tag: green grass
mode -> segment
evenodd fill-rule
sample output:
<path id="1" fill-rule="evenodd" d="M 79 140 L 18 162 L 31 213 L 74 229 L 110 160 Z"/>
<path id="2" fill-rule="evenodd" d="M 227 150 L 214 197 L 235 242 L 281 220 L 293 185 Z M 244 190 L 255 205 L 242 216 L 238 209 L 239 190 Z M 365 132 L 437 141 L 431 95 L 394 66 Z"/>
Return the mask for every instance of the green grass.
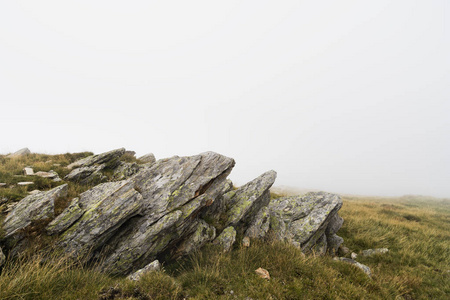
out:
<path id="1" fill-rule="evenodd" d="M 357 254 L 368 248 L 389 248 L 389 253 L 366 257 L 358 256 L 357 260 L 371 268 L 373 276 L 369 278 L 360 270 L 348 264 L 334 260 L 330 257 L 305 256 L 296 248 L 287 244 L 271 241 L 251 241 L 250 248 L 241 247 L 239 241 L 231 252 L 225 253 L 211 245 L 192 255 L 163 266 L 164 271 L 149 273 L 136 283 L 121 277 L 113 277 L 96 271 L 95 267 L 86 267 L 63 258 L 45 255 L 40 251 L 15 259 L 9 258 L 0 275 L 0 299 L 221 299 L 331 299 L 450 299 L 450 201 L 410 196 L 397 198 L 376 198 L 344 197 L 344 204 L 340 212 L 345 221 L 338 234 L 344 238 L 344 245 Z M 52 163 L 41 163 L 44 157 L 32 156 L 13 162 L 7 160 L 0 167 L 1 177 L 12 179 L 26 165 L 32 165 L 38 170 L 47 170 L 55 162 L 64 166 L 76 159 L 63 155 L 46 157 L 45 162 L 52 159 Z M 271 280 L 260 279 L 254 271 L 260 267 L 268 269 Z M 71 184 L 68 189 L 71 197 L 88 188 Z M 44 239 L 48 250 L 53 239 Z M 8 193 L 27 193 L 13 188 Z M 8 189 L 2 189 L 3 197 Z M 0 213 L 0 222 L 5 215 Z"/>
<path id="2" fill-rule="evenodd" d="M 5 198 L 7 199 L 9 203 L 18 201 L 27 195 L 29 191 L 37 189 L 42 190 L 48 190 L 62 184 L 62 182 L 54 182 L 50 179 L 36 176 L 23 176 L 23 169 L 28 166 L 33 167 L 34 172 L 42 171 L 46 172 L 53 170 L 57 172 L 60 178 L 62 178 L 69 173 L 69 170 L 64 167 L 81 158 L 92 155 L 92 152 L 70 153 L 56 155 L 38 154 L 31 154 L 19 157 L 9 158 L 4 155 L 0 155 L 0 183 L 6 183 L 7 187 L 0 187 L 0 199 Z M 34 182 L 34 185 L 24 186 L 18 186 L 17 182 L 28 181 Z M 76 187 L 72 187 L 72 192 Z M 3 210 L 0 206 L 0 212 Z"/>

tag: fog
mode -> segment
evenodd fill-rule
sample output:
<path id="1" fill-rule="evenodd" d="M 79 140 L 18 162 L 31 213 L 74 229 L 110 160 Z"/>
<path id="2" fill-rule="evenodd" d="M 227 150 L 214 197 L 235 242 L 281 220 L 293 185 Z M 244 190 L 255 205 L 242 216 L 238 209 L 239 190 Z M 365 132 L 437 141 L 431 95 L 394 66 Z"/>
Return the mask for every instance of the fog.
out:
<path id="1" fill-rule="evenodd" d="M 228 1 L 5 1 L 0 2 L 0 153 L 10 153 L 26 146 L 34 152 L 54 154 L 89 150 L 98 153 L 121 147 L 136 151 L 138 156 L 152 151 L 157 158 L 198 154 L 205 151 L 214 151 L 236 159 L 236 166 L 229 177 L 240 185 L 273 168 L 279 174 L 275 184 L 341 193 L 392 196 L 411 194 L 450 197 L 450 1 Z"/>

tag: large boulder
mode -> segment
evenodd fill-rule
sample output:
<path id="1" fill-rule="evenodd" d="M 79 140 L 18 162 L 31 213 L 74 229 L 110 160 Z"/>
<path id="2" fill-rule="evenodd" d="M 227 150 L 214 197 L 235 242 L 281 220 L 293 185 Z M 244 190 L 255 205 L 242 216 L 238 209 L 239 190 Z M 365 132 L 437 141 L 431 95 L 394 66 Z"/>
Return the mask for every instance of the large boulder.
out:
<path id="1" fill-rule="evenodd" d="M 342 224 L 341 218 L 336 215 L 342 204 L 342 200 L 338 195 L 321 192 L 312 192 L 303 196 L 283 197 L 272 200 L 269 205 L 270 213 L 270 229 L 278 239 L 287 241 L 299 247 L 305 252 L 313 251 L 323 253 L 330 241 L 336 251 L 340 244 L 335 234 Z M 318 247 L 314 248 L 318 243 Z"/>
<path id="2" fill-rule="evenodd" d="M 57 198 L 67 196 L 68 189 L 68 185 L 64 184 L 48 191 L 28 196 L 21 200 L 6 217 L 3 224 L 3 228 L 5 232 L 5 238 L 11 237 L 34 222 L 54 218 L 55 215 L 54 210 L 54 203 Z"/>
<path id="3" fill-rule="evenodd" d="M 234 226 L 240 233 L 253 222 L 260 218 L 258 212 L 269 204 L 270 198 L 270 188 L 273 184 L 276 178 L 276 172 L 272 170 L 265 173 L 245 185 L 234 191 L 230 191 L 226 197 L 228 203 L 225 204 L 228 208 L 226 212 L 227 218 L 225 226 Z"/>
<path id="4" fill-rule="evenodd" d="M 125 274 L 141 268 L 151 262 L 160 254 L 176 245 L 185 245 L 185 254 L 214 238 L 215 232 L 212 227 L 203 237 L 204 221 L 198 218 L 201 210 L 214 202 L 221 194 L 223 185 L 234 164 L 233 159 L 211 152 L 189 157 L 176 157 L 160 160 L 152 165 L 146 165 L 135 175 L 125 180 L 100 184 L 80 195 L 79 200 L 74 202 L 56 219 L 46 228 L 51 234 L 60 233 L 58 245 L 72 255 L 90 260 L 102 255 L 100 266 L 102 270 L 115 274 Z M 201 235 L 195 235 L 200 230 Z"/>

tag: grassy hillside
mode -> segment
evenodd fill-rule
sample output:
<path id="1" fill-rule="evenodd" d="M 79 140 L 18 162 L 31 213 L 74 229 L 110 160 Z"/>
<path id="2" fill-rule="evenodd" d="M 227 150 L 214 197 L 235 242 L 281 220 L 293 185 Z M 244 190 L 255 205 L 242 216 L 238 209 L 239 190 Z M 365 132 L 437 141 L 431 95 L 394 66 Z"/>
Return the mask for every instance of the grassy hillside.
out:
<path id="1" fill-rule="evenodd" d="M 223 253 L 213 247 L 208 247 L 192 256 L 164 266 L 164 272 L 146 274 L 140 282 L 133 282 L 121 277 L 113 277 L 97 272 L 94 267 L 82 266 L 59 257 L 43 258 L 44 252 L 30 253 L 19 259 L 9 260 L 0 273 L 0 299 L 228 299 L 448 299 L 450 295 L 450 201 L 416 197 L 380 198 L 344 197 L 344 205 L 339 214 L 346 220 L 338 234 L 343 237 L 345 246 L 356 253 L 369 248 L 389 248 L 389 253 L 366 257 L 358 256 L 357 260 L 372 269 L 373 279 L 368 278 L 361 270 L 342 262 L 335 261 L 330 257 L 303 256 L 299 249 L 283 243 L 270 241 L 252 241 L 250 248 L 241 247 L 240 242 L 230 253 Z M 0 197 L 8 200 L 0 206 L 0 211 L 27 194 L 28 190 L 36 188 L 47 189 L 58 183 L 48 182 L 27 188 L 14 186 L 18 180 L 29 181 L 30 177 L 17 177 L 24 166 L 33 165 L 36 171 L 54 169 L 63 177 L 66 171 L 63 167 L 78 158 L 89 154 L 70 154 L 54 156 L 44 155 L 31 155 L 16 160 L 0 156 L 0 182 L 8 183 L 7 188 L 0 188 Z M 270 280 L 259 278 L 254 271 L 260 267 L 267 269 L 271 276 Z M 71 197 L 80 192 L 86 187 L 71 185 Z M 0 219 L 5 218 L 2 212 Z"/>

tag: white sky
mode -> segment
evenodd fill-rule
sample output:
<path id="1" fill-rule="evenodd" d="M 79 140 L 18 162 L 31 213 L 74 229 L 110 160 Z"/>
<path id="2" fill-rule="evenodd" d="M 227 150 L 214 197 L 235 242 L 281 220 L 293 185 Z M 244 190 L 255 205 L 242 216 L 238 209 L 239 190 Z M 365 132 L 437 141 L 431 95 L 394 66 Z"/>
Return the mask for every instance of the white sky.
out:
<path id="1" fill-rule="evenodd" d="M 241 185 L 271 168 L 279 172 L 276 184 L 344 193 L 379 195 L 421 194 L 450 197 L 450 0 L 398 1 L 128 1 L 78 1 L 1 1 L 0 6 L 0 153 L 13 152 L 26 146 L 34 152 L 59 153 L 89 150 L 98 153 L 121 147 L 136 151 L 139 156 L 151 151 L 159 158 L 175 155 L 191 155 L 210 150 L 235 158 L 237 164 L 230 177 Z"/>

